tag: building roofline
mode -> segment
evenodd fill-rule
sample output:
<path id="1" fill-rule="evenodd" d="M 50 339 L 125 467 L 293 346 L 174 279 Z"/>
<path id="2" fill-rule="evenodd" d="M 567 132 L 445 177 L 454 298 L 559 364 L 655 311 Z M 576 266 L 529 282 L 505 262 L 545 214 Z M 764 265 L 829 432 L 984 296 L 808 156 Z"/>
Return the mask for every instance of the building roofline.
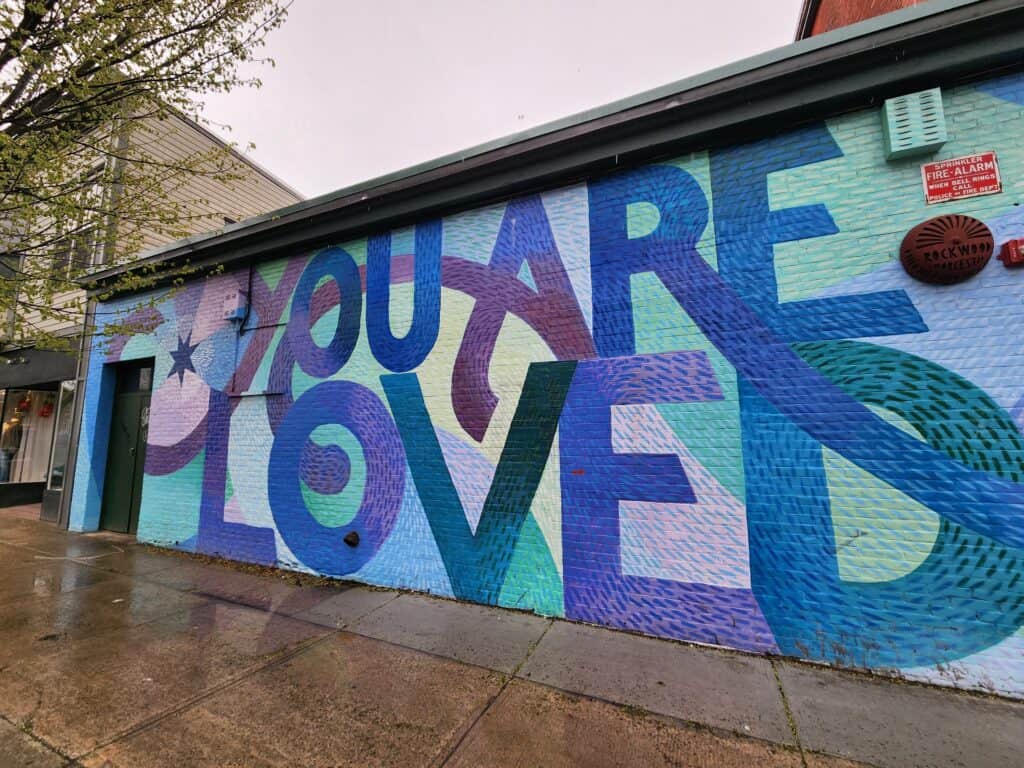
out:
<path id="1" fill-rule="evenodd" d="M 119 276 L 133 270 L 157 270 L 187 261 L 193 268 L 266 259 L 362 236 L 373 230 L 410 224 L 415 219 L 443 215 L 518 194 L 547 189 L 674 154 L 747 140 L 771 131 L 871 105 L 902 90 L 948 84 L 1001 68 L 1020 67 L 1024 60 L 1019 41 L 1024 33 L 1024 7 L 1016 0 L 935 0 L 835 30 L 610 104 L 264 214 L 214 232 L 190 237 L 145 253 L 137 261 L 90 275 L 90 296 L 109 292 Z"/>
<path id="2" fill-rule="evenodd" d="M 196 119 L 173 107 L 168 107 L 169 111 L 175 116 L 182 120 L 213 142 L 229 151 L 233 157 L 251 168 L 264 178 L 301 201 L 308 199 L 305 195 L 281 179 L 258 162 L 238 150 L 232 143 L 227 141 L 209 129 Z"/>
<path id="3" fill-rule="evenodd" d="M 803 2 L 798 21 L 797 30 L 795 40 L 798 41 L 811 37 L 814 24 L 820 4 L 821 0 L 803 0 Z"/>

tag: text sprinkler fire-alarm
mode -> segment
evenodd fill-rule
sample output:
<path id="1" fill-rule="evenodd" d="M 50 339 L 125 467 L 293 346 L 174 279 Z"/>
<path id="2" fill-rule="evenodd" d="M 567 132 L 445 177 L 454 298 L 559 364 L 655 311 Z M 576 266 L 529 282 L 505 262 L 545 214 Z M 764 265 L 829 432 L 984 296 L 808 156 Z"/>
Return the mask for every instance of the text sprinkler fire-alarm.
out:
<path id="1" fill-rule="evenodd" d="M 982 221 L 969 216 L 957 214 L 948 214 L 927 220 L 910 230 L 903 240 L 900 249 L 900 260 L 907 273 L 913 277 L 926 283 L 947 285 L 964 281 L 983 271 L 994 251 L 994 241 L 992 233 Z"/>

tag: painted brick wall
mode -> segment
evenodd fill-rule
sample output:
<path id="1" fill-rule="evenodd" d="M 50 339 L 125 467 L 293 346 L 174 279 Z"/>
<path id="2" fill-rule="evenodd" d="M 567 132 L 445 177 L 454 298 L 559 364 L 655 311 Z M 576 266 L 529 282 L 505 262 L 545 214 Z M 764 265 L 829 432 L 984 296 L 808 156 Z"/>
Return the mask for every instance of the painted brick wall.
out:
<path id="1" fill-rule="evenodd" d="M 112 381 L 110 362 L 153 356 L 156 377 L 138 538 L 150 543 L 555 615 L 658 635 L 887 671 L 917 679 L 1024 696 L 1024 306 L 1024 276 L 993 259 L 981 274 L 958 286 L 938 287 L 911 281 L 895 259 L 901 238 L 917 222 L 947 211 L 985 220 L 998 242 L 1024 235 L 1024 77 L 1016 75 L 944 93 L 950 138 L 938 158 L 996 150 L 1004 179 L 1003 194 L 926 207 L 918 161 L 884 162 L 878 112 L 851 114 L 757 142 L 686 157 L 260 265 L 253 276 L 253 311 L 242 334 L 222 319 L 224 297 L 247 287 L 247 271 L 199 281 L 135 315 L 148 331 L 97 348 L 92 355 L 72 511 L 73 529 L 99 526 Z M 128 312 L 138 298 L 101 308 Z"/>

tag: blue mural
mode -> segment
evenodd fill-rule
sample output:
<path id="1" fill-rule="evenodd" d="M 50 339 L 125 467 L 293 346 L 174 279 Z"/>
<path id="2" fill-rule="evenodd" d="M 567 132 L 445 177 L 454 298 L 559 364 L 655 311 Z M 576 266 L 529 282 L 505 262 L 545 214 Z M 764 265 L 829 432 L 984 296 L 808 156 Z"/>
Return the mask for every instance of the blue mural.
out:
<path id="1" fill-rule="evenodd" d="M 1017 340 L 1024 329 L 1024 277 L 994 261 L 966 284 L 939 287 L 916 283 L 899 268 L 896 249 L 906 230 L 939 212 L 965 213 L 987 222 L 998 244 L 1024 233 L 1017 197 L 1024 191 L 1023 77 L 1014 75 L 946 92 L 946 115 L 973 115 L 969 135 L 954 118 L 940 160 L 989 147 L 999 152 L 1005 193 L 926 207 L 917 163 L 885 163 L 877 112 L 856 113 L 752 143 L 699 153 L 287 258 L 187 285 L 141 310 L 131 297 L 107 305 L 131 314 L 139 329 L 92 354 L 73 508 L 73 527 L 88 531 L 99 523 L 115 362 L 153 357 L 156 376 L 138 537 L 156 544 L 592 622 L 662 636 L 880 670 L 1024 697 L 1024 359 Z M 223 296 L 251 286 L 251 311 L 240 329 L 222 319 Z"/>

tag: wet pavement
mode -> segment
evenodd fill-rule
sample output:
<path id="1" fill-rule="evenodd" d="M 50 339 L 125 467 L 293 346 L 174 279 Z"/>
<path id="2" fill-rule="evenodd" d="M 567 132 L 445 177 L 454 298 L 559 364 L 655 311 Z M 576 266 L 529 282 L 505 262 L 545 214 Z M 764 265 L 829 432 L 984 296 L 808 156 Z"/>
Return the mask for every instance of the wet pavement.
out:
<path id="1" fill-rule="evenodd" d="M 1024 704 L 642 637 L 520 613 L 341 583 L 301 585 L 289 574 L 257 573 L 154 550 L 113 534 L 68 534 L 24 515 L 0 512 L 0 767 L 15 766 L 513 766 L 893 766 L 1016 766 L 1024 749 Z"/>

